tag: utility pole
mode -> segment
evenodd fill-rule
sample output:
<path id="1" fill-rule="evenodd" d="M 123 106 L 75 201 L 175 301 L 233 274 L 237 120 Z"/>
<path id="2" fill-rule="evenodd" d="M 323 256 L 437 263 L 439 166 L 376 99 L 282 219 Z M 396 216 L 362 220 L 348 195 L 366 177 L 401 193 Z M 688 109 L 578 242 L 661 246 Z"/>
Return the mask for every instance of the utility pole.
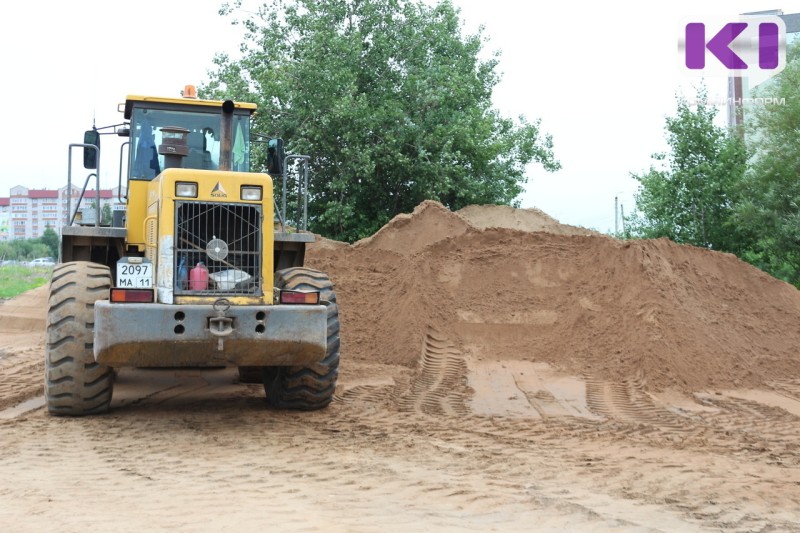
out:
<path id="1" fill-rule="evenodd" d="M 620 204 L 620 213 L 621 223 L 623 234 L 625 231 L 624 210 L 624 205 L 622 204 Z"/>
<path id="2" fill-rule="evenodd" d="M 617 234 L 619 229 L 618 226 L 619 219 L 618 212 L 618 196 L 615 196 L 614 204 L 615 218 L 615 234 Z"/>

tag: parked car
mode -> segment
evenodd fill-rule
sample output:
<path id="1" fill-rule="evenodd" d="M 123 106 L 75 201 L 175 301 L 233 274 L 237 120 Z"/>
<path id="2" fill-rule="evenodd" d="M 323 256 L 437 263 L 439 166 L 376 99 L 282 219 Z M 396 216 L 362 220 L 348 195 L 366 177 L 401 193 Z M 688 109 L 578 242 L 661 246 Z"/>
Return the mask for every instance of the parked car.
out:
<path id="1" fill-rule="evenodd" d="M 50 257 L 44 257 L 42 258 L 38 258 L 28 262 L 28 266 L 33 267 L 51 267 L 55 266 L 55 260 Z"/>

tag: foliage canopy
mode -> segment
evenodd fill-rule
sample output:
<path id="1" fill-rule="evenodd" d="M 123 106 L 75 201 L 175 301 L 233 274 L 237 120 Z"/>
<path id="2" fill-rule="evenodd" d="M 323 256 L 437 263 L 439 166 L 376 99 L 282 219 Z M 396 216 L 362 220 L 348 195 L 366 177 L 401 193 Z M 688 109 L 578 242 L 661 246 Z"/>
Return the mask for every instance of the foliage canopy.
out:
<path id="1" fill-rule="evenodd" d="M 274 0 L 241 23 L 246 30 L 240 59 L 233 60 L 227 55 L 217 55 L 209 83 L 200 90 L 203 96 L 254 101 L 259 107 L 253 130 L 285 138 L 290 152 L 311 155 L 309 218 L 311 229 L 329 237 L 350 241 L 372 234 L 396 214 L 410 211 L 425 198 L 437 200 L 454 210 L 470 204 L 494 203 L 509 204 L 522 192 L 527 164 L 538 163 L 550 172 L 559 168 L 551 137 L 540 132 L 540 121 L 503 118 L 491 105 L 492 90 L 499 81 L 497 55 L 481 60 L 482 34 L 463 35 L 458 11 L 448 0 L 433 6 L 412 0 Z M 265 168 L 265 150 L 253 150 L 253 169 Z M 235 15 L 239 4 L 224 5 L 221 14 Z"/>
<path id="2" fill-rule="evenodd" d="M 16 239 L 0 242 L 0 261 L 10 260 L 15 261 L 26 261 L 41 257 L 50 257 L 57 258 L 59 247 L 59 236 L 52 228 L 47 227 L 40 238 L 26 239 Z"/>
<path id="3" fill-rule="evenodd" d="M 745 259 L 778 276 L 800 286 L 800 43 L 796 42 L 787 49 L 787 64 L 785 70 L 759 90 L 757 96 L 776 101 L 780 104 L 754 106 L 746 116 L 748 146 L 752 153 L 748 170 L 743 183 L 741 201 L 737 207 L 736 223 L 748 231 L 755 243 Z"/>
<path id="4" fill-rule="evenodd" d="M 699 90 L 696 107 L 679 98 L 676 116 L 667 119 L 666 128 L 670 153 L 653 156 L 658 160 L 667 162 L 640 175 L 632 175 L 641 183 L 636 198 L 637 213 L 627 219 L 626 237 L 667 237 L 676 241 L 733 253 L 775 276 L 800 287 L 800 135 L 800 41 L 789 46 L 786 69 L 755 92 L 756 99 L 744 109 L 744 128 L 729 131 L 714 124 L 716 110 L 708 105 L 705 90 Z"/>
<path id="5" fill-rule="evenodd" d="M 714 124 L 717 109 L 708 104 L 706 91 L 700 88 L 694 106 L 682 98 L 678 98 L 676 116 L 666 118 L 666 131 L 670 152 L 653 155 L 654 159 L 662 163 L 657 167 L 653 165 L 647 173 L 631 175 L 641 184 L 635 197 L 637 212 L 630 217 L 627 230 L 630 236 L 648 238 L 668 237 L 673 241 L 730 252 L 742 252 L 743 241 L 733 222 L 733 217 L 738 191 L 746 166 L 746 153 L 740 137 Z"/>

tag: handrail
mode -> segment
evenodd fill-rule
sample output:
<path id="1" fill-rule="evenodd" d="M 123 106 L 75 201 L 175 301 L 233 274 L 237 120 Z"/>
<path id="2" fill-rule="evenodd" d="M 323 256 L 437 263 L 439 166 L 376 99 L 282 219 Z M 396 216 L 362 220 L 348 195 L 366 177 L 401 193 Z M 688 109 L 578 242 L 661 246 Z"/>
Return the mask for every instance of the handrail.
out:
<path id="1" fill-rule="evenodd" d="M 286 234 L 286 228 L 284 218 L 281 213 L 280 209 L 278 209 L 277 202 L 273 195 L 273 200 L 274 208 L 281 226 L 281 231 Z"/>
<path id="2" fill-rule="evenodd" d="M 99 176 L 100 166 L 99 149 L 98 145 L 79 143 L 69 143 L 68 164 L 68 193 L 67 214 L 70 215 L 71 211 L 72 185 L 72 149 L 78 147 L 95 149 L 96 155 L 96 172 L 88 175 L 79 199 L 76 205 L 75 212 L 71 214 L 69 224 L 71 227 L 85 193 L 90 178 L 94 175 L 96 178 L 96 210 L 95 227 L 98 227 L 100 223 L 100 189 Z"/>
<path id="3" fill-rule="evenodd" d="M 97 210 L 96 218 L 95 223 L 95 227 L 99 226 L 99 218 L 100 214 L 99 205 L 99 176 L 95 173 L 90 173 L 87 177 L 79 198 L 77 202 L 75 211 L 71 216 L 69 225 L 72 225 L 79 209 L 80 204 L 83 199 L 90 179 L 94 175 L 97 179 L 97 186 L 98 196 L 96 204 Z"/>
<path id="4" fill-rule="evenodd" d="M 304 179 L 303 198 L 304 209 L 302 229 L 307 230 L 308 175 L 308 167 L 310 159 L 310 156 L 306 155 L 287 155 L 284 159 L 282 178 L 282 211 L 285 218 L 287 214 L 286 208 L 287 198 L 286 200 L 287 189 L 287 180 L 288 164 L 290 160 L 298 160 L 303 161 L 303 175 Z M 300 189 L 300 185 L 298 182 L 298 189 Z"/>
<path id="5" fill-rule="evenodd" d="M 307 211 L 308 203 L 308 171 L 309 163 L 307 159 L 303 167 L 303 231 L 307 231 L 307 221 L 308 215 Z"/>
<path id="6" fill-rule="evenodd" d="M 120 149 L 119 175 L 118 178 L 118 200 L 122 203 L 127 203 L 127 187 L 125 197 L 123 200 L 122 193 L 122 189 L 121 185 L 123 164 L 123 152 L 125 145 L 130 146 L 130 140 L 121 144 Z"/>

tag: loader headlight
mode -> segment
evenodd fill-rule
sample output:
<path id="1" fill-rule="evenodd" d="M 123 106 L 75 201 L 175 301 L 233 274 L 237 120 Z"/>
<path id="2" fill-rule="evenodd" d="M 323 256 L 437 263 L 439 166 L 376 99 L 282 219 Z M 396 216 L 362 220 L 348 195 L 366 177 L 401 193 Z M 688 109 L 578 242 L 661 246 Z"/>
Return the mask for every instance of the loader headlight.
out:
<path id="1" fill-rule="evenodd" d="M 263 195 L 261 186 L 242 186 L 240 196 L 242 200 L 255 201 L 260 201 Z"/>
<path id="2" fill-rule="evenodd" d="M 175 187 L 175 197 L 196 198 L 197 196 L 198 187 L 197 183 L 189 182 L 176 182 Z"/>

